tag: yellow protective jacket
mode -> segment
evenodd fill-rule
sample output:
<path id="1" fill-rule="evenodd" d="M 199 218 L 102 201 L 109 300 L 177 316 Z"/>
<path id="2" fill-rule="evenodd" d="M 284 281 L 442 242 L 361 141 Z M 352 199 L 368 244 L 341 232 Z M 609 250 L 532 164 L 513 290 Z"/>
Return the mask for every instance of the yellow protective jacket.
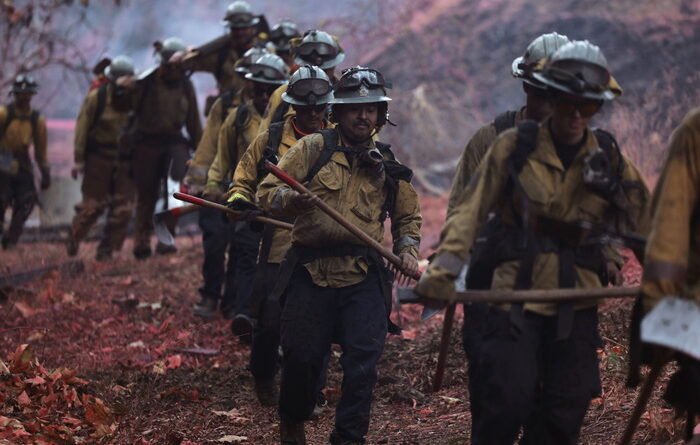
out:
<path id="1" fill-rule="evenodd" d="M 673 134 L 667 159 L 654 194 L 652 229 L 648 241 L 645 256 L 645 265 L 642 286 L 645 310 L 649 310 L 666 296 L 676 296 L 693 299 L 700 304 L 700 223 L 697 217 L 700 210 L 700 107 L 689 113 Z"/>
<path id="2" fill-rule="evenodd" d="M 112 106 L 113 84 L 108 84 L 100 88 L 105 88 L 104 93 L 104 107 L 99 117 L 97 117 L 100 89 L 92 89 L 86 97 L 81 107 L 76 123 L 74 142 L 74 163 L 84 163 L 86 154 L 93 153 L 116 158 L 118 154 L 118 139 L 121 131 L 127 126 L 129 111 L 118 111 Z"/>
<path id="3" fill-rule="evenodd" d="M 241 158 L 235 170 L 232 186 L 229 191 L 231 198 L 240 197 L 251 202 L 256 202 L 256 191 L 260 183 L 266 175 L 260 175 L 258 167 L 264 156 L 264 151 L 268 144 L 270 131 L 266 131 L 255 138 Z M 291 231 L 283 229 L 275 229 L 272 238 L 267 263 L 281 264 L 285 254 L 291 245 Z M 280 143 L 277 150 L 278 159 L 283 157 L 286 153 L 298 140 L 291 123 L 291 118 L 287 118 L 284 124 Z"/>
<path id="4" fill-rule="evenodd" d="M 222 126 L 228 116 L 241 102 L 242 89 L 234 96 L 231 107 L 224 114 L 222 97 L 217 98 L 211 108 L 206 120 L 202 136 L 197 147 L 194 155 L 190 162 L 188 170 L 188 183 L 193 184 L 206 185 L 207 173 L 216 155 L 217 150 L 219 133 Z"/>
<path id="5" fill-rule="evenodd" d="M 231 110 L 219 131 L 216 155 L 209 169 L 207 176 L 207 185 L 223 186 L 223 184 L 232 180 L 232 174 L 245 151 L 258 134 L 258 127 L 262 118 L 250 99 L 243 105 Z M 245 109 L 246 118 L 237 125 L 236 121 L 243 106 Z"/>
<path id="6" fill-rule="evenodd" d="M 472 176 L 477 169 L 486 152 L 498 135 L 495 123 L 491 122 L 480 128 L 470 139 L 461 156 L 453 178 L 452 185 L 448 201 L 447 216 L 449 218 L 458 204 L 462 201 L 462 196 Z M 515 114 L 515 125 L 525 118 L 525 106 Z"/>
<path id="7" fill-rule="evenodd" d="M 186 78 L 175 87 L 170 87 L 164 82 L 157 71 L 139 81 L 136 86 L 133 101 L 137 117 L 137 128 L 139 132 L 147 136 L 158 137 L 175 137 L 180 136 L 182 127 L 186 127 L 191 142 L 195 147 L 201 138 L 202 130 L 194 87 L 190 80 Z"/>
<path id="8" fill-rule="evenodd" d="M 307 186 L 309 190 L 374 239 L 381 242 L 384 236 L 384 225 L 381 219 L 382 209 L 387 198 L 386 173 L 377 174 L 360 166 L 356 160 L 350 162 L 344 153 L 337 151 L 310 181 Z M 342 244 L 362 244 L 357 238 L 318 208 L 299 214 L 291 204 L 290 198 L 292 190 L 283 182 L 272 175 L 268 175 L 259 186 L 258 195 L 261 206 L 274 215 L 289 218 L 296 218 L 292 235 L 292 245 L 297 246 L 330 248 Z M 417 258 L 420 238 L 421 219 L 418 196 L 409 182 L 398 180 L 394 208 L 390 211 L 392 236 L 395 254 L 408 253 Z M 326 287 L 344 287 L 360 282 L 365 278 L 369 265 L 363 257 L 329 257 L 314 260 L 304 265 L 316 285 Z M 300 139 L 279 162 L 278 166 L 298 181 L 304 180 L 324 148 L 324 140 L 322 134 L 313 134 Z M 344 145 L 342 137 L 338 134 L 338 145 Z M 373 140 L 366 147 L 374 147 Z"/>
<path id="9" fill-rule="evenodd" d="M 34 156 L 37 163 L 42 171 L 48 171 L 49 167 L 47 159 L 47 130 L 45 118 L 40 114 L 36 120 L 36 127 L 33 131 L 31 120 L 32 112 L 23 113 L 15 108 L 14 118 L 7 126 L 4 134 L 0 135 L 0 151 L 8 152 L 14 156 L 18 162 L 19 168 L 24 169 L 31 169 L 31 164 L 29 158 L 29 150 L 30 146 L 34 145 Z M 7 106 L 0 106 L 0 131 L 5 128 L 8 117 L 8 110 Z"/>
<path id="10" fill-rule="evenodd" d="M 494 142 L 473 177 L 465 192 L 463 199 L 447 222 L 442 232 L 438 255 L 420 281 L 416 289 L 419 294 L 436 299 L 451 299 L 454 294 L 454 280 L 462 264 L 467 262 L 470 250 L 491 212 L 501 215 L 512 215 L 514 209 L 522 210 L 518 193 L 505 194 L 509 176 L 507 164 L 516 146 L 517 129 L 511 129 L 501 134 Z M 589 189 L 583 182 L 584 159 L 600 146 L 591 129 L 587 130 L 584 143 L 570 167 L 565 171 L 557 154 L 550 132 L 548 119 L 539 128 L 535 149 L 528 157 L 518 178 L 530 202 L 531 214 L 566 223 L 578 224 L 583 221 L 596 225 L 607 222 L 606 212 L 610 206 L 609 201 Z M 638 235 L 646 235 L 649 225 L 649 193 L 639 172 L 629 160 L 624 158 L 625 166 L 621 180 L 639 183 L 639 188 L 629 188 L 626 194 L 632 206 L 632 220 L 636 222 Z M 555 252 L 536 254 L 531 281 L 533 289 L 558 289 L 559 255 Z M 513 289 L 521 262 L 517 260 L 502 262 L 494 271 L 491 288 L 496 290 Z M 598 275 L 595 271 L 577 266 L 575 286 L 579 288 L 597 288 L 602 286 Z M 555 315 L 558 306 L 552 303 L 526 303 L 523 308 L 545 315 Z M 595 301 L 577 303 L 576 308 L 595 306 Z M 619 227 L 620 231 L 631 232 L 628 227 Z M 445 267 L 450 264 L 457 267 Z"/>

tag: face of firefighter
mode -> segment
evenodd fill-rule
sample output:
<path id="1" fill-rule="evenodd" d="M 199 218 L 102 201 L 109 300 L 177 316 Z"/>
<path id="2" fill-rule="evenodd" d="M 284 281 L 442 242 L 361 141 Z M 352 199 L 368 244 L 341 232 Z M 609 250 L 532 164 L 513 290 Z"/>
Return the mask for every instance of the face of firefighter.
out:
<path id="1" fill-rule="evenodd" d="M 257 26 L 248 26 L 250 27 L 236 28 L 230 28 L 230 33 L 229 31 L 232 46 L 236 49 L 243 49 L 248 47 L 257 33 Z"/>
<path id="2" fill-rule="evenodd" d="M 552 104 L 549 98 L 549 93 L 544 89 L 538 88 L 523 82 L 523 89 L 526 94 L 526 114 L 528 119 L 532 119 L 541 122 L 552 113 Z"/>
<path id="3" fill-rule="evenodd" d="M 307 106 L 292 105 L 296 113 L 295 124 L 300 131 L 307 134 L 315 132 L 322 128 L 323 121 L 326 115 L 327 104 L 319 104 L 321 105 Z"/>
<path id="4" fill-rule="evenodd" d="M 260 82 L 252 82 L 253 100 L 253 104 L 258 112 L 261 114 L 263 114 L 267 105 L 272 94 L 280 85 L 262 83 Z"/>
<path id="5" fill-rule="evenodd" d="M 564 93 L 557 93 L 552 100 L 552 130 L 556 139 L 563 143 L 574 144 L 581 140 L 590 121 L 594 114 L 599 110 L 602 105 L 602 101 L 587 99 Z"/>
<path id="6" fill-rule="evenodd" d="M 343 134 L 351 143 L 358 144 L 363 143 L 371 138 L 373 132 L 376 128 L 379 115 L 379 110 L 378 103 L 367 103 L 365 104 L 346 104 L 338 105 L 336 109 L 338 116 L 337 118 L 338 124 Z"/>
<path id="7" fill-rule="evenodd" d="M 131 98 L 130 91 L 126 87 L 120 86 L 115 86 L 113 90 L 112 97 L 112 104 L 115 109 L 120 112 L 124 112 L 129 111 L 131 104 Z"/>
<path id="8" fill-rule="evenodd" d="M 33 94 L 26 92 L 19 92 L 14 94 L 14 99 L 16 107 L 21 110 L 29 110 L 31 106 L 31 101 Z"/>

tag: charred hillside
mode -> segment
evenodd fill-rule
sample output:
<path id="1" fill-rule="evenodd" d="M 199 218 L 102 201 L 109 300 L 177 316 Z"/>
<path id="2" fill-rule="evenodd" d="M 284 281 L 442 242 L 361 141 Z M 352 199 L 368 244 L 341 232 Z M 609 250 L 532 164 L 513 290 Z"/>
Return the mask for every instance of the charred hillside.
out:
<path id="1" fill-rule="evenodd" d="M 461 0 L 446 8 L 418 28 L 408 27 L 384 43 L 381 49 L 362 62 L 381 69 L 394 82 L 392 116 L 401 126 L 386 130 L 386 139 L 394 142 L 399 153 L 414 165 L 431 165 L 448 177 L 451 165 L 475 130 L 503 110 L 521 107 L 523 99 L 520 83 L 510 76 L 510 66 L 513 59 L 522 53 L 529 42 L 541 33 L 556 31 L 575 39 L 587 39 L 599 45 L 607 56 L 612 72 L 625 90 L 624 96 L 601 115 L 597 124 L 614 132 L 625 150 L 653 180 L 668 137 L 688 109 L 700 104 L 697 87 L 700 69 L 700 14 L 696 2 L 668 1 L 624 1 L 616 2 L 519 0 L 515 1 Z M 442 179 L 437 185 L 446 186 Z"/>

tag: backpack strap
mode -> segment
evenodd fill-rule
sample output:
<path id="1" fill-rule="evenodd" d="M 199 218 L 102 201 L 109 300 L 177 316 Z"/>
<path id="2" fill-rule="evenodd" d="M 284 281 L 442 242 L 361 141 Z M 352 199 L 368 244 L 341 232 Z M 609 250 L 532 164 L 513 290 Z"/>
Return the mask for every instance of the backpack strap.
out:
<path id="1" fill-rule="evenodd" d="M 268 127 L 268 142 L 264 149 L 262 158 L 259 160 L 257 168 L 258 172 L 258 178 L 261 180 L 268 173 L 264 166 L 266 160 L 277 166 L 279 159 L 279 146 L 281 142 L 283 130 L 285 122 L 275 122 Z"/>
<path id="2" fill-rule="evenodd" d="M 622 154 L 618 144 L 614 136 L 609 132 L 603 129 L 595 128 L 593 132 L 601 148 L 612 162 L 617 180 L 621 180 L 623 171 L 625 167 Z"/>
<path id="3" fill-rule="evenodd" d="M 95 114 L 89 128 L 90 129 L 94 128 L 104 112 L 106 106 L 107 92 L 107 85 L 103 85 L 98 88 L 97 94 L 97 105 L 96 109 Z"/>
<path id="4" fill-rule="evenodd" d="M 219 96 L 221 101 L 222 110 L 221 117 L 221 122 L 223 123 L 227 116 L 230 109 L 233 108 L 234 92 L 233 90 L 229 90 Z"/>
<path id="5" fill-rule="evenodd" d="M 288 111 L 290 107 L 290 104 L 286 102 L 282 102 L 275 110 L 273 115 L 271 119 L 271 123 L 279 122 L 283 122 L 284 121 L 284 117 Z"/>
<path id="6" fill-rule="evenodd" d="M 322 135 L 324 143 L 324 148 L 302 182 L 303 183 L 310 182 L 329 161 L 334 152 L 336 151 L 338 142 L 338 136 L 336 128 L 330 128 L 322 130 L 318 132 Z"/>
<path id="7" fill-rule="evenodd" d="M 494 120 L 493 124 L 496 130 L 496 134 L 498 135 L 507 130 L 511 128 L 515 127 L 515 119 L 517 115 L 517 111 L 510 110 L 502 113 L 496 116 Z"/>

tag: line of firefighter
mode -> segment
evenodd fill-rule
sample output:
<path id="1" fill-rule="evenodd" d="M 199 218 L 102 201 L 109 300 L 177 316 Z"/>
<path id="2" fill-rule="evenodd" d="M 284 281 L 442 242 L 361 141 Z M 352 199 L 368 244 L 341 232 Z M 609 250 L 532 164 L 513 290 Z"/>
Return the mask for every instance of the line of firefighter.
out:
<path id="1" fill-rule="evenodd" d="M 78 205 L 67 252 L 73 256 L 96 218 L 107 208 L 107 224 L 96 255 L 102 261 L 121 248 L 137 191 L 135 257 L 150 256 L 151 219 L 161 181 L 167 174 L 211 200 L 226 201 L 245 216 L 234 223 L 204 208 L 199 212 L 205 253 L 201 298 L 194 313 L 211 318 L 219 307 L 237 335 L 249 340 L 256 319 L 250 365 L 260 403 L 274 406 L 279 398 L 281 444 L 305 444 L 304 423 L 317 409 L 331 342 L 341 344 L 344 379 L 330 444 L 362 444 L 368 430 L 372 390 L 386 332 L 395 328 L 389 320 L 391 275 L 375 252 L 361 245 L 313 205 L 321 199 L 378 240 L 383 239 L 383 218 L 391 217 L 395 252 L 402 257 L 404 273 L 416 271 L 420 223 L 417 195 L 410 185 L 410 171 L 396 161 L 388 146 L 377 141 L 377 133 L 388 120 L 388 85 L 377 71 L 360 67 L 347 70 L 338 80 L 333 69 L 345 58 L 336 38 L 316 29 L 301 36 L 288 20 L 272 29 L 279 57 L 255 45 L 260 22 L 244 1 L 230 4 L 225 19 L 230 35 L 189 52 L 178 38 L 167 39 L 157 50 L 160 66 L 133 82 L 134 64 L 124 55 L 113 59 L 83 105 L 77 124 L 74 178 L 83 173 L 83 202 Z M 614 246 L 599 243 L 602 231 L 648 235 L 651 225 L 650 195 L 637 169 L 621 153 L 612 134 L 587 126 L 604 102 L 622 94 L 597 46 L 553 33 L 539 36 L 512 65 L 513 76 L 523 79 L 526 107 L 499 115 L 472 137 L 457 168 L 438 254 L 415 290 L 436 306 L 454 297 L 454 281 L 468 263 L 468 288 L 506 289 L 595 287 L 619 283 L 623 257 Z M 522 430 L 522 443 L 576 443 L 588 402 L 601 391 L 595 350 L 599 343 L 595 302 L 573 304 L 471 305 L 465 306 L 464 345 L 468 360 L 473 443 L 513 443 Z M 655 198 L 655 224 L 644 281 L 645 311 L 670 292 L 696 298 L 693 270 L 697 251 L 692 216 L 696 209 L 697 115 L 694 111 L 677 131 L 659 192 L 670 199 Z M 13 86 L 14 104 L 0 109 L 2 210 L 13 204 L 12 223 L 2 239 L 3 248 L 13 247 L 37 198 L 27 148 L 33 144 L 42 175 L 41 188 L 50 186 L 44 119 L 28 105 L 38 86 L 30 76 L 20 75 Z M 210 108 L 203 134 L 200 127 L 194 92 L 184 70 L 213 72 L 222 93 Z M 262 169 L 263 160 L 272 162 L 308 186 L 317 196 L 298 194 Z M 261 231 L 249 219 L 264 212 L 293 221 L 293 233 L 267 227 Z M 682 218 L 669 220 L 663 209 L 672 203 L 684 203 Z M 281 391 L 276 390 L 280 343 L 283 353 Z M 187 164 L 188 147 L 197 143 L 195 157 Z M 173 249 L 159 244 L 155 251 L 168 254 Z M 189 141 L 180 135 L 186 125 Z M 228 267 L 223 263 L 230 245 Z"/>

